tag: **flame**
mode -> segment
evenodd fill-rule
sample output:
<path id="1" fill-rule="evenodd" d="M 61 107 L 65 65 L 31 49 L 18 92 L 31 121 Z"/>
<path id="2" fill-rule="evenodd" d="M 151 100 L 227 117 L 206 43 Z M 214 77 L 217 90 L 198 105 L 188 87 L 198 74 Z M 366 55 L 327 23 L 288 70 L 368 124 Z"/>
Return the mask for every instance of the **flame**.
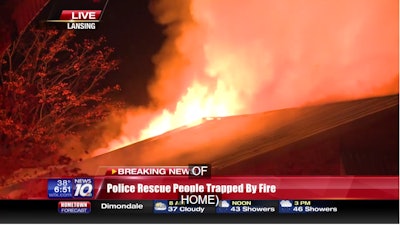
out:
<path id="1" fill-rule="evenodd" d="M 229 90 L 224 82 L 219 82 L 216 90 L 212 92 L 210 91 L 208 86 L 195 82 L 188 88 L 187 92 L 177 104 L 175 112 L 171 112 L 165 109 L 162 112 L 162 114 L 150 123 L 149 127 L 142 131 L 140 137 L 141 140 L 161 134 L 173 129 L 184 126 L 194 126 L 200 124 L 203 118 L 212 117 L 222 117 L 237 114 L 243 106 L 235 101 L 237 94 L 235 91 Z"/>
<path id="2" fill-rule="evenodd" d="M 290 0 L 206 0 L 178 1 L 161 0 L 152 2 L 150 7 L 158 22 L 166 26 L 167 39 L 159 54 L 154 57 L 156 68 L 156 77 L 148 89 L 153 100 L 153 105 L 140 113 L 127 113 L 128 121 L 122 129 L 125 138 L 110 143 L 108 150 L 123 146 L 158 135 L 181 126 L 197 124 L 205 117 L 220 117 L 238 114 L 252 113 L 281 108 L 302 106 L 309 104 L 353 99 L 398 93 L 399 44 L 398 1 L 394 0 Z M 128 122 L 146 114 L 146 125 Z"/>

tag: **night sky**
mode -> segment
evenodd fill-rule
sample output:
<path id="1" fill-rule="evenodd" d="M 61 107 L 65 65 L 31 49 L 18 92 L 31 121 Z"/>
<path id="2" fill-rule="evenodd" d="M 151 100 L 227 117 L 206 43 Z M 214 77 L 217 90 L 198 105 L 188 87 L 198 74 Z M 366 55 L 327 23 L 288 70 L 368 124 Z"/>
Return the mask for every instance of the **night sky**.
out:
<path id="1" fill-rule="evenodd" d="M 121 61 L 120 69 L 109 75 L 110 78 L 115 79 L 115 82 L 120 84 L 124 93 L 123 94 L 124 99 L 129 103 L 136 105 L 142 105 L 148 103 L 147 87 L 149 80 L 154 74 L 154 66 L 152 62 L 152 56 L 156 54 L 161 47 L 163 40 L 162 27 L 154 22 L 153 18 L 148 9 L 149 0 L 143 0 L 128 1 L 120 0 L 110 0 L 104 13 L 98 30 L 100 34 L 104 35 L 108 38 L 110 46 L 115 47 L 117 56 Z"/>
<path id="2" fill-rule="evenodd" d="M 91 38 L 95 39 L 101 35 L 106 37 L 109 46 L 115 48 L 115 58 L 120 60 L 119 70 L 109 73 L 107 77 L 107 85 L 120 84 L 122 91 L 117 97 L 131 105 L 148 105 L 149 99 L 147 88 L 148 84 L 154 74 L 154 66 L 152 62 L 152 58 L 160 49 L 164 39 L 163 31 L 163 27 L 155 22 L 152 15 L 149 10 L 149 0 L 137 0 L 133 1 L 115 0 L 109 0 L 106 8 L 103 14 L 101 22 L 96 25 L 96 30 L 76 31 L 77 35 L 77 42 L 83 38 Z M 76 9 L 80 9 L 87 1 L 92 4 L 92 0 L 80 0 L 76 1 L 70 0 L 52 0 L 39 15 L 38 20 L 47 20 L 51 14 L 57 14 L 57 10 L 66 9 L 77 3 Z M 104 3 L 105 0 L 99 1 Z"/>

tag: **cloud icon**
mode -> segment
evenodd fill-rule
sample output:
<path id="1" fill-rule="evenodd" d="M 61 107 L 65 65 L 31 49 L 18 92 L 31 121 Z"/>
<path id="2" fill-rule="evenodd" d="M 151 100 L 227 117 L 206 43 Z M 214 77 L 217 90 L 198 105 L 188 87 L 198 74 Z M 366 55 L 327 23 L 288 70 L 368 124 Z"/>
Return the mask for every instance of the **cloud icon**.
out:
<path id="1" fill-rule="evenodd" d="M 287 200 L 281 200 L 280 203 L 281 207 L 292 207 L 292 205 L 291 201 Z"/>
<path id="2" fill-rule="evenodd" d="M 154 209 L 158 211 L 162 211 L 167 209 L 167 208 L 166 204 L 165 204 L 161 202 L 156 202 L 154 206 Z"/>
<path id="3" fill-rule="evenodd" d="M 226 208 L 230 206 L 230 204 L 226 201 L 224 200 L 220 202 L 220 207 Z"/>

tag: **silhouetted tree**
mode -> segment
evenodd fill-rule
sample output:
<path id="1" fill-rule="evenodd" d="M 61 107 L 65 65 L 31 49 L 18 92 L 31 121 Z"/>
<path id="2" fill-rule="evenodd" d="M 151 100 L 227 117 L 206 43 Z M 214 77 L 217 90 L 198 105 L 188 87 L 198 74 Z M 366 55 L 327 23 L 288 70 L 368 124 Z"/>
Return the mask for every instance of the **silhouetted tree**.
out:
<path id="1" fill-rule="evenodd" d="M 85 39 L 78 41 L 73 32 L 67 31 L 33 29 L 20 36 L 3 55 L 0 66 L 0 155 L 5 159 L 15 160 L 30 159 L 40 161 L 47 157 L 57 155 L 57 149 L 60 145 L 69 135 L 82 130 L 86 127 L 97 123 L 107 117 L 112 110 L 120 106 L 109 99 L 109 94 L 115 90 L 119 90 L 119 85 L 112 87 L 99 84 L 110 71 L 117 69 L 117 61 L 112 56 L 114 49 L 106 46 L 104 37 L 94 40 Z"/>

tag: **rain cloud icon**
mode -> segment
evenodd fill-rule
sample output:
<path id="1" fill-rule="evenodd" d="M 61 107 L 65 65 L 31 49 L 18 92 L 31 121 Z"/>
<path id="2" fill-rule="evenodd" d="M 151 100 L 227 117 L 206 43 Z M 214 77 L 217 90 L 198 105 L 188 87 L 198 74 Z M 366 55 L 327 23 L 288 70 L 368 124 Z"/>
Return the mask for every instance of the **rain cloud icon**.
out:
<path id="1" fill-rule="evenodd" d="M 287 200 L 281 200 L 280 203 L 281 207 L 292 207 L 292 205 L 291 201 Z"/>

